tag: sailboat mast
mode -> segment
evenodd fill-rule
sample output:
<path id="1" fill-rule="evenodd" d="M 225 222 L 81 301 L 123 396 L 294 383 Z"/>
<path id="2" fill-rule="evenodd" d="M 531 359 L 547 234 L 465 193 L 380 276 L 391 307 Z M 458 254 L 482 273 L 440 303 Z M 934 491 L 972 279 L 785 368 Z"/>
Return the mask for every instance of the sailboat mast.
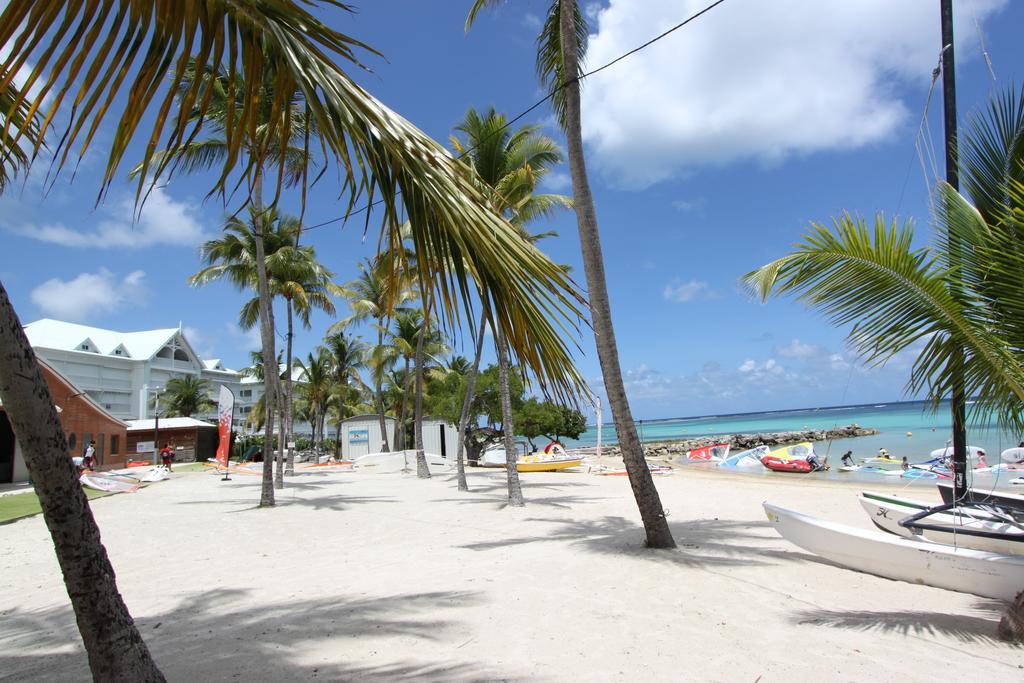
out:
<path id="1" fill-rule="evenodd" d="M 957 143 L 957 113 L 955 79 L 955 66 L 952 0 L 940 0 L 944 118 L 945 164 L 946 181 L 955 190 L 959 190 Z M 951 401 L 954 481 L 954 501 L 965 499 L 967 493 L 966 416 L 966 401 L 963 379 L 964 358 L 962 349 L 958 349 L 950 358 L 954 377 Z M 950 243 L 950 252 L 955 263 L 959 262 L 960 245 L 951 234 L 946 236 Z"/>

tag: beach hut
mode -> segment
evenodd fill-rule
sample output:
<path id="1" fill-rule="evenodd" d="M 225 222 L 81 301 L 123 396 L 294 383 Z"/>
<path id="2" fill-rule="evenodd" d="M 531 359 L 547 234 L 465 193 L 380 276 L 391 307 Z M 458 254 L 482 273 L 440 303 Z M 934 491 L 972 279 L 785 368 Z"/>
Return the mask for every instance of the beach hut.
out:
<path id="1" fill-rule="evenodd" d="M 134 458 L 145 460 L 153 458 L 153 449 L 160 450 L 165 443 L 171 444 L 175 451 L 175 460 L 182 462 L 207 460 L 215 455 L 218 442 L 218 426 L 190 417 L 159 418 L 158 426 L 155 419 L 128 420 L 128 449 Z"/>
<path id="2" fill-rule="evenodd" d="M 383 448 L 384 441 L 380 429 L 379 416 L 375 414 L 366 414 L 352 417 L 342 421 L 340 433 L 342 458 L 346 460 L 354 460 L 359 457 L 367 454 L 380 452 Z M 385 418 L 387 434 L 387 443 L 394 448 L 395 418 L 389 416 Z"/>
<path id="3" fill-rule="evenodd" d="M 458 439 L 458 428 L 442 419 L 425 417 L 422 426 L 423 433 L 424 451 L 431 454 L 438 455 L 448 463 L 455 463 Z"/>

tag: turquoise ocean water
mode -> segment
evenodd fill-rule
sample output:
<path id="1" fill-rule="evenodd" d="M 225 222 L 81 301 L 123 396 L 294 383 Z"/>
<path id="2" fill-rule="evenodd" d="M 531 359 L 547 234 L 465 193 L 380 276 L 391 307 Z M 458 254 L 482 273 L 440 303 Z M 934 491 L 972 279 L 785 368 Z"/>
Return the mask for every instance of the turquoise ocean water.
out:
<path id="1" fill-rule="evenodd" d="M 854 423 L 880 430 L 880 435 L 817 443 L 814 450 L 820 455 L 827 455 L 836 462 L 846 450 L 853 450 L 856 459 L 871 457 L 883 446 L 896 458 L 908 457 L 911 462 L 925 461 L 932 450 L 944 447 L 951 438 L 951 422 L 948 403 L 943 403 L 935 413 L 927 403 L 914 401 L 882 404 L 835 407 L 643 421 L 637 423 L 641 438 L 644 442 L 667 441 L 697 437 L 747 433 L 791 431 L 810 429 L 829 429 Z M 1001 450 L 1015 446 L 1024 439 L 1024 435 L 1004 433 L 990 421 L 982 420 L 969 424 L 968 444 L 985 449 L 991 464 L 998 463 Z M 566 446 L 587 446 L 596 444 L 596 427 L 592 425 L 577 441 L 566 440 Z M 616 443 L 614 427 L 610 421 L 603 426 L 602 440 L 605 444 Z"/>

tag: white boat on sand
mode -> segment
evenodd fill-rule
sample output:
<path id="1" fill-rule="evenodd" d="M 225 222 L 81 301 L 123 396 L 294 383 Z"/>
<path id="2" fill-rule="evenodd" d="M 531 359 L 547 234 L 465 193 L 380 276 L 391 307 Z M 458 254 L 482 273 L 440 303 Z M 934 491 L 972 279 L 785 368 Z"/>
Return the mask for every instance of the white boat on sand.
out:
<path id="1" fill-rule="evenodd" d="M 796 545 L 823 558 L 852 569 L 887 578 L 963 592 L 1010 602 L 1024 587 L 1024 556 L 1008 555 L 909 540 L 881 532 L 865 530 L 807 516 L 765 502 L 763 506 L 768 518 L 780 535 Z"/>
<path id="2" fill-rule="evenodd" d="M 900 522 L 932 509 L 930 504 L 885 494 L 864 492 L 857 498 L 874 524 L 884 531 L 906 538 L 998 553 L 1024 554 L 1024 526 L 1011 519 L 1002 519 L 983 509 L 964 507 L 947 511 L 936 511 L 921 519 L 919 523 L 906 526 Z"/>

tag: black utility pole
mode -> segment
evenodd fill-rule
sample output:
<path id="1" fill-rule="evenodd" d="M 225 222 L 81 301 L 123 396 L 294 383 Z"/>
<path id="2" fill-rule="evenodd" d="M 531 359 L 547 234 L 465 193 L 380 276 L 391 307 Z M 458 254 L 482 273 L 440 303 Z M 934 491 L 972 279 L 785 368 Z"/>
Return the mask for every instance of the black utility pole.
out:
<path id="1" fill-rule="evenodd" d="M 945 142 L 946 181 L 955 190 L 959 190 L 957 143 L 957 108 L 956 103 L 952 0 L 940 0 L 941 25 L 943 91 Z M 964 355 L 961 349 L 950 357 L 953 373 L 953 386 L 951 399 L 954 484 L 954 501 L 960 501 L 967 496 L 967 456 L 965 407 L 966 403 L 963 380 Z M 959 263 L 960 246 L 951 235 L 947 235 L 954 264 Z"/>

